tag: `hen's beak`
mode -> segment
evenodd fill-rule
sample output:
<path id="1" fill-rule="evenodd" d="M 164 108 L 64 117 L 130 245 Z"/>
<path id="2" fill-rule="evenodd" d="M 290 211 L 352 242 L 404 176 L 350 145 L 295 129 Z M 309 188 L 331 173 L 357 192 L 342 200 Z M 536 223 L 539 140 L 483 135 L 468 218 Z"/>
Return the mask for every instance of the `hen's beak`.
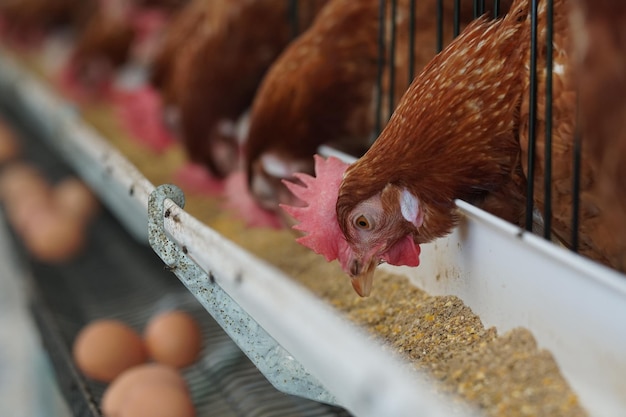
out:
<path id="1" fill-rule="evenodd" d="M 370 295 L 372 287 L 375 270 L 378 264 L 378 259 L 372 258 L 367 265 L 355 260 L 351 267 L 351 282 L 354 289 L 360 297 L 366 297 Z"/>

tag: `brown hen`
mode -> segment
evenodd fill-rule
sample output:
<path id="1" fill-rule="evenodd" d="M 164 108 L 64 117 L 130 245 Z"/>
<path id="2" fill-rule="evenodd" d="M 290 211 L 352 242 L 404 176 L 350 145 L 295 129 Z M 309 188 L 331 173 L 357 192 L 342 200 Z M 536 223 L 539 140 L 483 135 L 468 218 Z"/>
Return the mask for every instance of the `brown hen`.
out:
<path id="1" fill-rule="evenodd" d="M 543 0 L 538 3 L 537 21 L 536 102 L 535 128 L 533 133 L 530 116 L 531 78 L 530 70 L 531 54 L 531 31 L 530 24 L 522 42 L 527 46 L 525 62 L 524 92 L 520 118 L 520 142 L 522 153 L 522 162 L 525 175 L 534 177 L 533 201 L 544 218 L 540 222 L 546 221 L 558 240 L 566 243 L 571 237 L 571 229 L 567 230 L 571 223 L 572 169 L 575 120 L 575 99 L 576 95 L 571 72 L 569 44 L 567 4 L 566 0 L 553 0 L 554 15 L 553 24 L 552 57 L 553 61 L 552 80 L 552 115 L 550 119 L 553 127 L 549 133 L 552 139 L 551 165 L 546 157 L 546 122 L 547 118 L 546 105 L 550 103 L 546 95 L 547 71 L 547 56 L 546 35 L 548 27 L 548 17 L 546 11 L 547 1 Z M 544 216 L 546 171 L 551 168 L 552 173 L 550 189 L 553 193 L 552 216 Z M 528 155 L 531 151 L 530 137 L 535 134 L 535 150 L 533 155 L 534 173 L 529 171 Z M 543 232 L 543 225 L 540 225 L 538 232 Z"/>
<path id="2" fill-rule="evenodd" d="M 150 70 L 150 80 L 152 85 L 160 91 L 166 103 L 171 103 L 173 99 L 171 93 L 168 89 L 168 83 L 172 76 L 172 69 L 174 66 L 177 55 L 183 50 L 183 45 L 187 45 L 192 42 L 195 33 L 207 19 L 207 14 L 210 9 L 209 2 L 202 0 L 190 0 L 172 20 L 167 28 L 160 46 L 155 58 L 152 63 Z M 185 49 L 189 49 L 188 45 Z"/>
<path id="3" fill-rule="evenodd" d="M 515 1 L 505 19 L 493 21 L 482 18 L 468 25 L 461 35 L 431 61 L 416 78 L 402 98 L 390 121 L 366 154 L 346 170 L 345 174 L 337 173 L 341 180 L 338 191 L 331 187 L 325 194 L 337 193 L 336 211 L 339 235 L 327 234 L 315 245 L 318 252 L 325 252 L 324 246 L 337 248 L 337 241 L 347 240 L 348 247 L 333 254 L 351 277 L 354 288 L 362 296 L 370 293 L 374 269 L 381 260 L 396 264 L 416 264 L 413 256 L 403 259 L 411 247 L 407 239 L 417 244 L 427 242 L 450 232 L 458 220 L 454 200 L 463 199 L 490 208 L 509 220 L 518 224 L 524 213 L 524 182 L 521 170 L 518 134 L 526 45 L 521 41 L 528 26 L 528 0 Z M 314 226 L 316 216 L 323 217 L 331 207 L 317 208 L 314 196 L 307 196 L 308 210 L 298 212 L 296 218 Z M 304 232 L 310 232 L 315 227 L 308 227 Z"/>
<path id="4" fill-rule="evenodd" d="M 77 28 L 82 28 L 86 19 L 96 10 L 96 0 L 84 0 L 77 2 L 73 0 L 5 0 L 0 2 L 0 14 L 2 26 L 3 37 L 23 45 L 37 44 L 50 30 L 65 26 Z"/>
<path id="5" fill-rule="evenodd" d="M 246 146 L 245 157 L 251 191 L 260 204 L 268 210 L 275 210 L 281 202 L 290 204 L 291 195 L 280 181 L 284 179 L 292 179 L 295 172 L 313 173 L 312 156 L 321 144 L 328 144 L 355 155 L 361 155 L 371 143 L 375 134 L 374 127 L 383 126 L 408 85 L 409 74 L 419 70 L 437 53 L 437 12 L 438 0 L 385 2 L 384 19 L 380 16 L 380 1 L 370 0 L 356 3 L 338 0 L 330 3 L 312 27 L 289 47 L 271 67 L 255 99 Z M 445 44 L 452 39 L 455 1 L 447 0 L 442 2 L 442 22 L 441 43 Z M 459 28 L 463 28 L 473 18 L 473 0 L 462 0 L 458 13 Z M 376 101 L 377 79 L 381 75 L 380 101 Z M 414 32 L 410 32 L 411 6 L 413 6 Z M 384 41 L 382 51 L 379 42 L 381 29 Z M 414 41 L 413 50 L 408 50 L 411 37 Z M 379 64 L 383 64 L 384 74 L 379 74 Z M 506 9 L 508 0 L 501 5 Z"/>
<path id="6" fill-rule="evenodd" d="M 85 13 L 91 10 L 95 7 L 96 1 L 83 1 L 78 3 L 72 0 L 5 0 L 0 3 L 0 13 L 7 19 L 9 23 L 17 28 L 27 29 L 36 28 L 46 29 L 61 24 L 75 24 L 80 23 L 80 19 L 85 17 Z"/>
<path id="7" fill-rule="evenodd" d="M 626 177 L 626 67 L 626 2 L 603 0 L 573 0 L 571 17 L 575 75 L 580 95 L 579 100 L 580 127 L 582 135 L 582 159 L 595 174 L 595 181 L 587 185 L 583 171 L 583 208 L 587 205 L 594 208 L 594 224 L 587 226 L 589 216 L 584 210 L 581 214 L 581 222 L 585 228 L 581 232 L 589 235 L 593 240 L 592 248 L 601 253 L 612 267 L 620 271 L 626 271 L 626 189 L 623 182 Z"/>
<path id="8" fill-rule="evenodd" d="M 546 37 L 548 23 L 546 10 L 548 1 L 540 1 L 538 5 L 537 36 L 538 41 L 537 58 L 537 88 L 536 141 L 534 156 L 534 201 L 551 231 L 564 246 L 572 248 L 574 243 L 573 207 L 576 195 L 573 191 L 575 172 L 574 165 L 577 89 L 581 89 L 580 103 L 583 110 L 583 136 L 585 141 L 580 153 L 579 190 L 579 218 L 577 236 L 577 249 L 582 255 L 620 270 L 625 268 L 618 242 L 622 238 L 615 230 L 607 217 L 605 206 L 612 207 L 616 190 L 621 190 L 621 184 L 612 191 L 611 199 L 598 199 L 598 190 L 604 188 L 608 178 L 600 178 L 600 172 L 610 168 L 597 158 L 600 145 L 595 119 L 600 113 L 608 114 L 620 107 L 605 102 L 606 97 L 619 97 L 613 85 L 603 87 L 601 98 L 588 97 L 593 89 L 594 75 L 589 79 L 582 78 L 577 83 L 572 55 L 572 35 L 584 36 L 584 28 L 570 29 L 570 10 L 572 2 L 567 0 L 553 0 L 553 46 L 551 130 L 546 133 L 546 107 L 549 103 L 547 96 L 547 58 Z M 529 138 L 531 134 L 529 123 L 530 75 L 525 80 L 525 91 L 521 115 L 520 141 L 524 168 L 527 176 L 533 175 L 528 170 Z M 605 52 L 606 38 L 600 37 L 589 50 Z M 607 155 L 617 155 L 618 159 L 606 160 L 614 166 L 619 166 L 619 151 L 606 150 Z M 551 136 L 551 152 L 546 156 L 546 134 Z M 620 53 L 611 50 L 610 60 L 620 59 Z M 606 67 L 595 66 L 594 68 L 611 68 L 619 74 L 619 65 L 610 65 Z M 547 198 L 551 200 L 551 213 L 545 213 Z M 525 42 L 530 45 L 530 31 Z M 624 218 L 621 214 L 610 218 L 615 219 Z M 596 112 L 593 119 L 588 118 L 591 112 Z M 604 103 L 599 107 L 593 108 L 598 103 Z M 530 51 L 526 59 L 530 63 Z M 618 124 L 612 124 L 610 128 L 616 128 Z M 616 181 L 608 181 L 615 187 Z M 547 158 L 551 156 L 551 163 Z"/>
<path id="9" fill-rule="evenodd" d="M 245 143 L 245 158 L 250 188 L 253 194 L 263 207 L 273 210 L 290 195 L 280 181 L 292 177 L 295 172 L 313 172 L 313 155 L 321 143 L 338 143 L 363 153 L 374 127 L 373 110 L 375 81 L 377 73 L 378 0 L 365 0 L 357 2 L 349 0 L 332 0 L 319 14 L 311 28 L 294 41 L 275 62 L 264 79 L 255 98 L 251 113 L 249 130 Z"/>
<path id="10" fill-rule="evenodd" d="M 258 85 L 268 67 L 291 39 L 291 27 L 288 17 L 288 2 L 281 0 L 215 0 L 206 3 L 205 19 L 199 24 L 191 38 L 185 41 L 183 51 L 177 54 L 170 71 L 171 76 L 167 82 L 166 92 L 180 112 L 180 133 L 191 161 L 207 166 L 215 176 L 223 177 L 239 166 L 239 146 L 236 125 L 239 119 L 250 106 Z M 299 16 L 301 27 L 306 27 L 323 1 L 307 2 L 308 7 L 303 8 Z"/>
<path id="11" fill-rule="evenodd" d="M 159 42 L 163 28 L 171 17 L 176 12 L 175 3 L 166 2 L 162 5 L 155 1 L 151 2 L 136 0 L 102 0 L 97 9 L 90 17 L 77 39 L 70 58 L 61 74 L 63 84 L 68 93 L 76 92 L 80 94 L 82 90 L 96 97 L 101 96 L 101 90 L 108 92 L 111 82 L 117 70 L 128 64 L 141 68 L 151 64 L 154 59 L 155 44 Z"/>

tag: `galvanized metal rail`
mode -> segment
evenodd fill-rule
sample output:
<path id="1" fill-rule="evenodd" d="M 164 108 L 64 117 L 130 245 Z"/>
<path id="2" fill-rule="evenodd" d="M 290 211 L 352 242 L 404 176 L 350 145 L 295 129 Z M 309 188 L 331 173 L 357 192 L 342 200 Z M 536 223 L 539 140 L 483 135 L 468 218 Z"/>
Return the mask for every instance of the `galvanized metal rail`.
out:
<path id="1" fill-rule="evenodd" d="M 205 308 L 242 350 L 277 389 L 287 393 L 334 405 L 339 405 L 336 399 L 273 338 L 217 284 L 214 274 L 210 269 L 207 273 L 190 259 L 187 246 L 180 246 L 169 238 L 164 228 L 164 219 L 171 217 L 171 209 L 164 209 L 165 201 L 169 200 L 182 209 L 184 205 L 184 195 L 176 185 L 166 184 L 158 187 L 151 193 L 148 206 L 149 220 L 148 227 L 149 241 L 151 246 L 169 268 L 197 298 Z"/>

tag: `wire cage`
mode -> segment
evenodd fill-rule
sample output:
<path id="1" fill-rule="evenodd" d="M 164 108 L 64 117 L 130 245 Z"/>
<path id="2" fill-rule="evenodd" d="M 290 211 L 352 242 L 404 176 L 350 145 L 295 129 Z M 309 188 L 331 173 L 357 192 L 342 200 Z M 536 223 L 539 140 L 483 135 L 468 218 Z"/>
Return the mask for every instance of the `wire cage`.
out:
<path id="1" fill-rule="evenodd" d="M 552 179 L 551 163 L 552 157 L 552 123 L 553 17 L 553 0 L 546 0 L 547 21 L 545 38 L 546 58 L 544 68 L 538 68 L 537 51 L 540 46 L 537 32 L 538 20 L 538 0 L 531 0 L 531 38 L 530 43 L 529 100 L 528 121 L 529 127 L 527 189 L 525 229 L 529 231 L 533 231 L 533 223 L 537 220 L 534 216 L 536 208 L 533 202 L 535 191 L 534 187 L 537 132 L 536 126 L 538 85 L 537 76 L 538 71 L 546 71 L 545 102 L 545 173 L 543 177 L 544 187 L 544 207 L 542 215 L 543 225 L 543 237 L 551 241 L 552 237 L 550 232 L 552 215 L 551 201 Z M 381 69 L 385 64 L 394 69 L 394 59 L 396 52 L 395 35 L 395 18 L 397 14 L 398 0 L 380 1 L 381 20 L 379 43 Z M 572 235 L 570 249 L 578 252 L 578 237 L 580 166 L 580 134 L 570 139 L 574 143 L 571 200 L 573 209 L 571 220 Z M 484 0 L 465 1 L 472 4 L 472 19 L 485 15 L 498 18 L 508 11 L 511 2 L 501 5 L 501 0 L 495 0 L 488 6 Z M 445 30 L 451 28 L 444 28 L 444 0 L 436 0 L 436 17 L 437 26 L 435 44 L 436 51 L 440 52 L 446 44 L 444 40 Z M 378 134 L 388 118 L 383 116 L 382 105 L 382 89 L 383 70 L 379 71 L 377 106 Z M 461 4 L 463 0 L 454 0 L 452 22 L 452 37 L 457 37 L 461 29 Z M 412 0 L 409 3 L 409 21 L 408 36 L 411 41 L 415 40 L 415 25 L 416 1 Z M 406 52 L 410 64 L 408 84 L 412 82 L 416 70 L 414 57 L 416 44 L 410 41 Z M 395 102 L 393 85 L 396 81 L 392 69 L 388 75 L 390 85 L 387 102 L 389 107 L 387 114 L 391 114 Z M 385 27 L 386 3 L 390 3 L 389 29 Z M 384 37 L 387 30 L 388 41 Z"/>
<path id="2" fill-rule="evenodd" d="M 404 91 L 427 62 L 451 42 L 471 20 L 483 16 L 496 19 L 504 16 L 511 5 L 511 0 L 434 0 L 430 1 L 410 0 L 379 0 L 378 67 L 375 109 L 375 129 L 374 138 L 378 136 L 388 121 Z M 553 56 L 555 52 L 553 45 L 554 7 L 553 0 L 545 0 L 545 35 L 538 34 L 539 13 L 539 0 L 529 0 L 531 34 L 528 46 L 529 55 L 527 119 L 528 131 L 526 182 L 526 203 L 524 228 L 579 253 L 579 224 L 580 214 L 581 152 L 582 142 L 579 129 L 575 129 L 569 141 L 572 149 L 571 156 L 570 200 L 571 212 L 569 219 L 571 235 L 556 237 L 553 232 L 553 195 L 554 185 L 552 168 L 553 96 Z M 298 8 L 301 2 L 297 0 L 290 0 L 290 16 L 294 35 L 300 32 L 297 24 Z M 543 167 L 541 174 L 536 172 L 538 140 L 542 141 L 543 154 L 541 155 Z M 535 202 L 535 196 L 544 202 L 540 211 Z M 540 89 L 538 76 L 541 72 L 545 86 Z M 539 117 L 545 122 L 541 133 L 537 121 Z M 545 59 L 540 59 L 538 54 L 544 50 Z M 540 100 L 543 114 L 539 114 L 538 102 Z M 536 189 L 541 181 L 541 190 Z M 403 64 L 397 65 L 401 59 Z"/>

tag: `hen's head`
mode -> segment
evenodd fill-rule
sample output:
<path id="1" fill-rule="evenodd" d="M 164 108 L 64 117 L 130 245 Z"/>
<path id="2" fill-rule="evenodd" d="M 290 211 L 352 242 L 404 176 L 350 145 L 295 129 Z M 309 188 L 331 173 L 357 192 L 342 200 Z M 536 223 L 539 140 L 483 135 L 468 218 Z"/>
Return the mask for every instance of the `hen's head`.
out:
<path id="1" fill-rule="evenodd" d="M 364 287 L 368 288 L 371 284 L 374 271 L 377 265 L 382 261 L 395 265 L 417 266 L 419 262 L 419 247 L 414 242 L 413 236 L 423 222 L 424 214 L 418 199 L 406 188 L 390 183 L 383 186 L 381 191 L 370 195 L 359 195 L 364 188 L 361 181 L 345 181 L 351 175 L 348 169 L 338 193 L 336 208 L 339 226 L 351 249 L 351 255 L 348 266 L 350 276 Z"/>
<path id="2" fill-rule="evenodd" d="M 355 291 L 361 296 L 368 296 L 371 292 L 374 271 L 379 263 L 386 262 L 395 265 L 418 266 L 420 249 L 414 242 L 412 236 L 412 228 L 418 227 L 423 218 L 417 200 L 406 190 L 392 185 L 388 186 L 378 195 L 370 196 L 345 212 L 338 204 L 339 191 L 348 164 L 332 157 L 325 160 L 315 155 L 315 165 L 316 177 L 300 174 L 295 175 L 304 185 L 287 183 L 288 187 L 295 195 L 306 203 L 306 207 L 281 206 L 300 223 L 293 228 L 304 232 L 305 236 L 299 238 L 298 242 L 325 256 L 329 262 L 337 258 L 342 268 L 350 277 Z M 406 221 L 411 218 L 412 222 Z"/>

